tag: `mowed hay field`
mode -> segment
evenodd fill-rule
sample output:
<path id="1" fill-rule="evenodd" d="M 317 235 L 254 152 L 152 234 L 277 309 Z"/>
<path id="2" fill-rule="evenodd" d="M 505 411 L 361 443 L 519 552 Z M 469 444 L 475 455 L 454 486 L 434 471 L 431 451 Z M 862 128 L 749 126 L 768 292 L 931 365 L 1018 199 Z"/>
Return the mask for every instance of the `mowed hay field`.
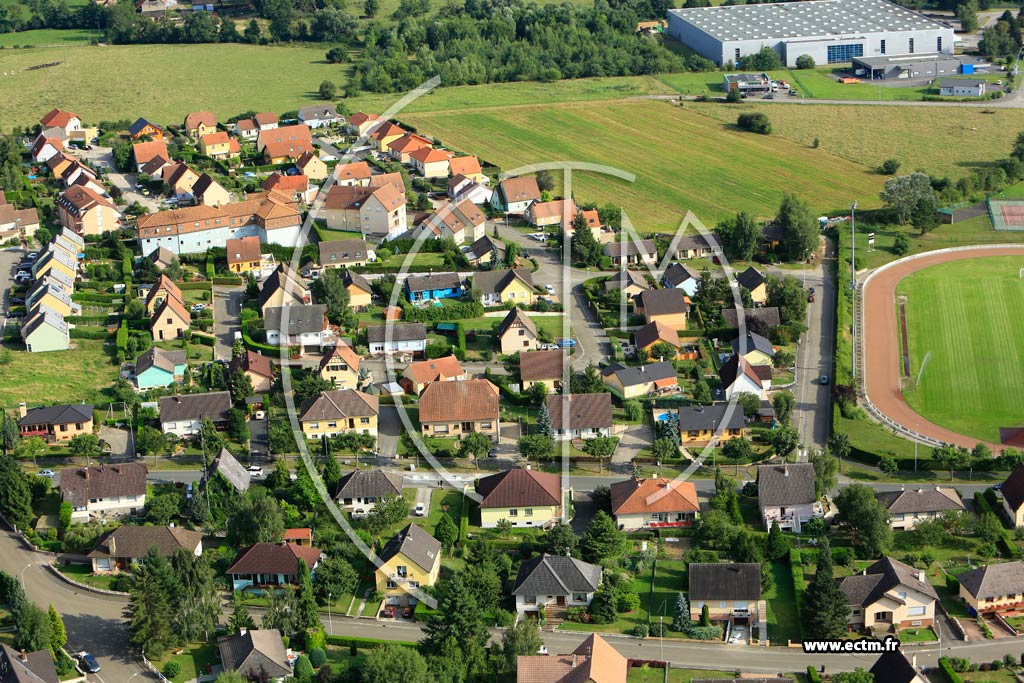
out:
<path id="1" fill-rule="evenodd" d="M 400 116 L 424 133 L 438 137 L 446 144 L 499 165 L 505 170 L 532 163 L 570 161 L 608 165 L 637 175 L 633 184 L 594 172 L 575 172 L 573 192 L 579 202 L 616 203 L 624 206 L 638 231 L 675 230 L 688 210 L 707 226 L 742 209 L 766 218 L 774 215 L 784 192 L 791 191 L 809 200 L 815 212 L 840 211 L 855 198 L 865 207 L 876 206 L 883 178 L 864 167 L 779 137 L 746 133 L 688 110 L 658 101 L 630 101 L 408 115 Z"/>
<path id="2" fill-rule="evenodd" d="M 734 123 L 739 114 L 748 111 L 761 111 L 767 114 L 773 126 L 773 135 L 809 146 L 818 137 L 821 148 L 841 157 L 876 168 L 886 159 L 895 158 L 902 163 L 901 173 L 918 170 L 955 179 L 967 174 L 971 169 L 1008 156 L 1018 133 L 1024 129 L 1024 110 L 1007 108 L 894 105 L 845 105 L 778 103 L 729 105 L 708 103 L 687 103 L 686 107 L 719 120 Z"/>
<path id="3" fill-rule="evenodd" d="M 330 80 L 342 85 L 346 82 L 348 66 L 326 64 L 324 47 L 276 47 L 233 44 L 204 45 L 79 46 L 0 51 L 0 123 L 6 132 L 14 125 L 35 124 L 40 117 L 55 106 L 73 110 L 89 122 L 142 116 L 163 124 L 184 120 L 186 113 L 199 109 L 211 110 L 223 119 L 250 109 L 280 112 L 297 109 L 319 101 L 317 90 L 322 80 Z M 27 67 L 54 62 L 65 62 L 55 67 L 27 71 Z"/>
<path id="4" fill-rule="evenodd" d="M 897 287 L 898 295 L 908 297 L 906 306 L 912 378 L 921 377 L 919 386 L 904 391 L 904 398 L 914 410 L 935 423 L 969 436 L 999 443 L 999 427 L 1024 426 L 1024 349 L 1019 342 L 1024 336 L 1024 281 L 1018 278 L 1019 269 L 1024 267 L 1024 259 L 1017 257 L 988 257 L 964 260 L 928 267 L 905 278 Z M 922 373 L 920 366 L 930 352 Z"/>

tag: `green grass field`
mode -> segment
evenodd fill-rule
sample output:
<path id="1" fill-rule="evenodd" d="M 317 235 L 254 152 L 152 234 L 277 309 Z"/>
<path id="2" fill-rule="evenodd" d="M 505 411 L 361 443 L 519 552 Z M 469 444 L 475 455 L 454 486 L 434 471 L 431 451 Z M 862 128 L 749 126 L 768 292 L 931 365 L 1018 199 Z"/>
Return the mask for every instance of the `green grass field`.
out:
<path id="1" fill-rule="evenodd" d="M 13 71 L 15 75 L 1 76 L 0 90 L 18 93 L 18 97 L 0 97 L 0 117 L 6 131 L 10 126 L 32 124 L 55 106 L 74 110 L 88 122 L 144 116 L 163 124 L 180 122 L 188 112 L 202 108 L 225 118 L 250 109 L 283 112 L 311 104 L 319 99 L 316 90 L 323 79 L 345 84 L 348 66 L 326 64 L 323 47 L 272 47 L 235 44 L 211 45 L 143 45 L 98 47 L 78 46 L 2 51 L 3 71 Z M 27 71 L 27 67 L 52 62 L 64 62 L 56 67 Z M 67 88 L 69 82 L 89 83 L 89 87 Z M 25 38 L 4 38 L 21 45 Z M 137 71 L 138 64 L 147 64 L 144 72 Z"/>
<path id="2" fill-rule="evenodd" d="M 790 190 L 810 200 L 815 212 L 837 210 L 855 197 L 868 206 L 877 205 L 882 177 L 857 164 L 775 137 L 745 133 L 686 109 L 655 101 L 631 101 L 564 105 L 408 115 L 403 117 L 428 134 L 435 135 L 451 146 L 473 153 L 508 170 L 523 164 L 564 160 L 602 164 L 636 174 L 635 184 L 592 173 L 575 173 L 573 191 L 578 201 L 611 202 L 625 207 L 638 231 L 675 230 L 688 209 L 707 225 L 743 209 L 765 218 L 774 215 L 783 193 Z M 842 188 L 833 180 L 842 177 Z"/>
<path id="3" fill-rule="evenodd" d="M 912 378 L 920 377 L 920 383 L 903 393 L 912 408 L 935 423 L 973 437 L 998 442 L 998 428 L 1024 424 L 1024 397 L 1018 389 L 1024 384 L 1024 353 L 1015 341 L 1024 337 L 1024 281 L 1018 279 L 1018 272 L 1024 263 L 1014 256 L 964 260 L 930 267 L 909 276 L 898 285 L 897 293 L 908 298 L 906 306 Z"/>
<path id="4" fill-rule="evenodd" d="M 98 35 L 94 30 L 91 34 L 88 30 L 76 29 L 63 30 L 55 29 L 41 29 L 12 33 L 6 33 L 0 34 L 0 45 L 4 48 L 29 46 L 34 47 L 88 45 L 91 37 Z M 6 59 L 11 55 L 5 55 Z"/>
<path id="5" fill-rule="evenodd" d="M 0 366 L 0 407 L 13 407 L 30 396 L 32 404 L 49 404 L 67 400 L 82 401 L 102 401 L 101 390 L 110 387 L 117 378 L 117 367 L 101 340 L 76 339 L 72 342 L 78 347 L 74 350 L 53 352 L 42 354 L 31 354 L 21 349 L 10 349 L 10 362 Z"/>

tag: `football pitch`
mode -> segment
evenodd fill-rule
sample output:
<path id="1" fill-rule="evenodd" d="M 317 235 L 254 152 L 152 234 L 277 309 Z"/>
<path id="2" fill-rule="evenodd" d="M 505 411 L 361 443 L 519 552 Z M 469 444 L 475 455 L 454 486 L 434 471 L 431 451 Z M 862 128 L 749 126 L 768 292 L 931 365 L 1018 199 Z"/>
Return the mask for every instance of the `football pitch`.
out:
<path id="1" fill-rule="evenodd" d="M 905 300 L 910 361 L 910 378 L 904 382 L 904 399 L 916 412 L 939 425 L 972 437 L 999 443 L 999 428 L 1024 426 L 1024 280 L 1018 279 L 1024 260 L 1018 257 L 989 257 L 963 260 L 928 267 L 906 277 L 897 287 L 897 296 Z"/>

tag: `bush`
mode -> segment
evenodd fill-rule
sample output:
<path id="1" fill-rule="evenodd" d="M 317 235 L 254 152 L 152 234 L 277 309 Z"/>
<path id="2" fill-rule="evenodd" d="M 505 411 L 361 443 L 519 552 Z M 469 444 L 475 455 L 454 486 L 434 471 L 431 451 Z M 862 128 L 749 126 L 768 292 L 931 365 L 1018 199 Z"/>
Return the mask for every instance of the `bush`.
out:
<path id="1" fill-rule="evenodd" d="M 771 133 L 771 124 L 766 115 L 760 112 L 740 114 L 737 120 L 737 124 L 741 129 L 760 134 L 767 135 Z"/>
<path id="2" fill-rule="evenodd" d="M 586 607 L 569 607 L 566 611 L 566 620 L 571 622 L 582 623 L 587 623 L 589 619 Z M 1022 659 L 1024 659 L 1024 655 L 1022 655 Z"/>
<path id="3" fill-rule="evenodd" d="M 713 625 L 711 626 L 694 626 L 690 628 L 689 633 L 690 637 L 695 640 L 703 640 L 708 641 L 721 639 L 722 635 L 722 629 L 718 626 Z"/>
<path id="4" fill-rule="evenodd" d="M 640 608 L 640 600 L 639 596 L 636 592 L 623 590 L 617 595 L 616 608 L 617 612 L 630 612 Z"/>
<path id="5" fill-rule="evenodd" d="M 893 253 L 898 256 L 904 256 L 909 253 L 912 247 L 911 240 L 908 234 L 900 232 L 896 236 L 892 249 Z"/>
<path id="6" fill-rule="evenodd" d="M 649 634 L 649 628 L 647 624 L 640 623 L 635 626 L 632 631 L 632 635 L 639 638 L 647 638 Z"/>
<path id="7" fill-rule="evenodd" d="M 952 663 L 949 658 L 943 657 L 939 659 L 939 668 L 943 673 L 947 680 L 947 683 L 963 683 L 963 679 L 959 675 L 954 668 Z"/>
<path id="8" fill-rule="evenodd" d="M 322 628 L 311 628 L 306 630 L 305 643 L 306 650 L 311 650 L 315 648 L 325 648 L 326 644 L 325 635 Z"/>
<path id="9" fill-rule="evenodd" d="M 898 171 L 902 163 L 895 159 L 891 158 L 885 160 L 880 167 L 881 172 L 886 175 L 895 175 Z"/>
<path id="10" fill-rule="evenodd" d="M 819 671 L 812 665 L 807 666 L 807 675 L 809 683 L 821 683 L 821 677 Z"/>
<path id="11" fill-rule="evenodd" d="M 797 69 L 814 69 L 816 65 L 813 57 L 808 54 L 804 54 L 799 56 L 796 60 L 795 65 Z"/>
<path id="12" fill-rule="evenodd" d="M 308 654 L 310 662 L 314 668 L 320 668 L 327 660 L 327 656 L 325 650 L 319 647 L 315 647 L 308 650 Z"/>
<path id="13" fill-rule="evenodd" d="M 181 665 L 176 661 L 171 660 L 167 662 L 164 666 L 162 673 L 167 679 L 172 679 L 181 674 Z"/>

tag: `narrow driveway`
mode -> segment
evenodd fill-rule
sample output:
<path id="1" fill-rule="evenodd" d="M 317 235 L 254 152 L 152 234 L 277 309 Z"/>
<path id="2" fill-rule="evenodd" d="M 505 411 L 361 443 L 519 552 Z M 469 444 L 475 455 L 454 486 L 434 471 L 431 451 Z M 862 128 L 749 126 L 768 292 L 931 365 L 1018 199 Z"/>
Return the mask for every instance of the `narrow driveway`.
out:
<path id="1" fill-rule="evenodd" d="M 240 313 L 244 296 L 244 286 L 221 286 L 215 285 L 213 289 L 214 311 L 214 333 L 216 338 L 215 351 L 215 358 L 219 360 L 230 360 L 234 339 L 235 332 L 240 331 Z"/>
<path id="2" fill-rule="evenodd" d="M 93 146 L 91 150 L 77 150 L 77 155 L 80 159 L 89 161 L 96 167 L 106 169 L 106 176 L 115 187 L 119 189 L 128 205 L 138 202 L 142 206 L 149 208 L 152 213 L 160 210 L 159 203 L 154 198 L 144 196 L 137 191 L 137 179 L 135 174 L 119 172 L 113 159 L 112 148 L 107 147 Z"/>
<path id="3" fill-rule="evenodd" d="M 252 456 L 264 457 L 269 457 L 268 415 L 264 415 L 263 419 L 250 418 L 248 425 L 250 444 L 250 452 Z"/>
<path id="4" fill-rule="evenodd" d="M 395 457 L 397 452 L 399 436 L 404 429 L 396 406 L 390 405 L 381 405 L 378 417 L 378 445 L 381 457 Z"/>

